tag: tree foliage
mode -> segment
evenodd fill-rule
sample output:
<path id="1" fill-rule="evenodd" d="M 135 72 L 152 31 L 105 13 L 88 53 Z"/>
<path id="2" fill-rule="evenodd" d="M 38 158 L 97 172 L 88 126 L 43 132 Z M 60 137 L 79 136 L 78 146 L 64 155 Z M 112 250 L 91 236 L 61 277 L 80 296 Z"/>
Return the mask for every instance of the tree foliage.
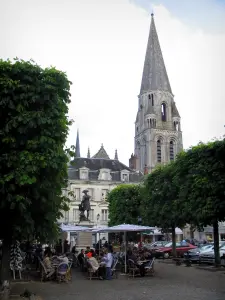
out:
<path id="1" fill-rule="evenodd" d="M 108 195 L 109 209 L 109 220 L 110 218 L 109 225 L 112 226 L 117 225 L 125 223 L 126 224 L 138 224 L 138 217 L 140 214 L 140 207 L 142 195 L 142 188 L 140 185 L 128 184 L 122 184 L 110 191 Z"/>
<path id="2" fill-rule="evenodd" d="M 206 144 L 200 144 L 179 155 L 176 162 L 175 182 L 180 186 L 179 197 L 182 203 L 186 203 L 185 209 L 186 215 L 186 221 L 198 227 L 204 227 L 202 226 L 212 225 L 214 229 L 214 247 L 217 263 L 219 263 L 219 249 L 218 226 L 218 221 L 224 221 L 225 217 L 225 140 L 221 141 L 217 141 Z"/>
<path id="3" fill-rule="evenodd" d="M 62 196 L 62 188 L 66 186 L 67 174 L 67 163 L 68 159 L 64 149 L 70 123 L 68 116 L 68 105 L 70 101 L 70 84 L 65 73 L 59 71 L 52 67 L 44 69 L 30 61 L 16 60 L 12 62 L 0 60 L 0 137 L 1 141 L 0 154 L 0 238 L 4 240 L 14 237 L 18 239 L 22 238 L 37 237 L 41 239 L 49 238 L 57 229 L 56 222 L 60 215 L 60 211 L 66 209 L 67 199 Z"/>
<path id="4" fill-rule="evenodd" d="M 176 161 L 157 168 L 150 174 L 146 176 L 143 186 L 134 186 L 134 190 L 128 186 L 121 186 L 114 190 L 110 193 L 109 202 L 110 219 L 112 225 L 126 222 L 137 223 L 137 216 L 140 215 L 145 225 L 156 226 L 161 227 L 165 232 L 171 231 L 173 238 L 173 252 L 175 255 L 175 227 L 183 228 L 186 224 L 190 224 L 192 228 L 201 228 L 212 225 L 214 230 L 214 248 L 216 265 L 220 262 L 219 251 L 219 233 L 218 222 L 225 221 L 225 140 L 218 140 L 205 144 L 201 143 L 198 145 L 180 153 L 177 157 Z M 135 192 L 138 188 L 138 194 Z"/>
<path id="5" fill-rule="evenodd" d="M 142 208 L 143 213 L 142 213 L 144 221 L 148 225 L 161 227 L 164 232 L 171 232 L 174 247 L 173 251 L 175 256 L 176 247 L 175 249 L 175 228 L 178 227 L 183 228 L 185 224 L 185 219 L 183 215 L 183 208 L 181 203 L 178 198 L 178 187 L 174 181 L 174 163 L 170 163 L 170 164 L 163 166 L 158 167 L 155 171 L 146 178 L 145 183 L 145 196 L 143 197 Z"/>

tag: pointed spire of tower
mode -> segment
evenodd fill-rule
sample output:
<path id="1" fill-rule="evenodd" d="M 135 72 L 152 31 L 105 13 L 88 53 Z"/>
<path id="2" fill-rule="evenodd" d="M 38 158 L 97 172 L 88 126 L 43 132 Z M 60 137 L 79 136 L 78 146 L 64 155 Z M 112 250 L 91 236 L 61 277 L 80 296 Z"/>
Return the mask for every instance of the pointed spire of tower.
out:
<path id="1" fill-rule="evenodd" d="M 117 160 L 118 160 L 118 153 L 116 148 L 115 152 L 115 156 L 114 159 Z"/>
<path id="2" fill-rule="evenodd" d="M 75 157 L 80 157 L 80 147 L 79 134 L 79 130 L 77 130 L 76 146 L 75 151 Z"/>
<path id="3" fill-rule="evenodd" d="M 154 18 L 154 14 L 152 12 L 151 17 L 151 21 L 150 30 L 147 47 L 144 65 L 141 85 L 140 94 L 151 91 L 155 91 L 158 90 L 172 93 L 167 73 L 164 62 L 160 45 L 156 29 Z"/>
<path id="4" fill-rule="evenodd" d="M 90 148 L 88 146 L 87 158 L 90 158 Z"/>

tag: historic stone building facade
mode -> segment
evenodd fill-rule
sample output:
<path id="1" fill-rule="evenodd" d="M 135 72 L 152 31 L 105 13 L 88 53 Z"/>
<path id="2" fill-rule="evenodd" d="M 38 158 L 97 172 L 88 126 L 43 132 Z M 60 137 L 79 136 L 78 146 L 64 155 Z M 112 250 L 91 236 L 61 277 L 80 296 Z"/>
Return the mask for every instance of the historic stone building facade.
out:
<path id="1" fill-rule="evenodd" d="M 135 123 L 134 154 L 130 157 L 129 166 L 134 169 L 145 173 L 149 173 L 159 164 L 164 164 L 175 159 L 177 153 L 183 149 L 180 115 L 177 108 L 171 88 L 164 62 L 155 25 L 154 17 L 152 13 L 150 30 L 147 47 L 142 77 L 140 93 L 138 97 L 138 109 Z"/>
<path id="2" fill-rule="evenodd" d="M 97 153 L 91 157 L 89 148 L 86 157 L 81 157 L 80 150 L 79 133 L 77 134 L 76 149 L 76 155 L 73 161 L 68 165 L 68 174 L 69 180 L 67 189 L 64 191 L 67 195 L 71 190 L 74 194 L 74 198 L 71 195 L 70 210 L 63 213 L 63 217 L 59 221 L 66 224 L 79 224 L 80 215 L 79 206 L 83 195 L 82 190 L 88 190 L 91 197 L 90 201 L 91 209 L 89 216 L 90 222 L 83 222 L 79 225 L 90 226 L 96 226 L 100 227 L 108 225 L 108 208 L 107 195 L 112 189 L 121 184 L 126 183 L 139 183 L 143 175 L 131 169 L 119 161 L 117 151 L 116 149 L 114 159 L 111 160 L 102 144 Z"/>

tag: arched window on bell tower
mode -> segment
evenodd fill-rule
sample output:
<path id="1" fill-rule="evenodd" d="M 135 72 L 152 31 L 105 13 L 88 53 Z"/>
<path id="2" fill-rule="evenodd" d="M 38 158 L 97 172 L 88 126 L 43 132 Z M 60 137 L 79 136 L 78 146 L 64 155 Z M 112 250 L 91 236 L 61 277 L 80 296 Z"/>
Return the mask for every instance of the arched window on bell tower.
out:
<path id="1" fill-rule="evenodd" d="M 167 120 L 166 103 L 162 103 L 161 106 L 161 118 L 163 122 L 166 122 Z"/>
<path id="2" fill-rule="evenodd" d="M 162 145 L 161 140 L 157 140 L 157 161 L 159 164 L 162 160 Z"/>
<path id="3" fill-rule="evenodd" d="M 173 161 L 174 159 L 174 142 L 172 141 L 170 141 L 169 148 L 170 157 L 170 161 Z"/>

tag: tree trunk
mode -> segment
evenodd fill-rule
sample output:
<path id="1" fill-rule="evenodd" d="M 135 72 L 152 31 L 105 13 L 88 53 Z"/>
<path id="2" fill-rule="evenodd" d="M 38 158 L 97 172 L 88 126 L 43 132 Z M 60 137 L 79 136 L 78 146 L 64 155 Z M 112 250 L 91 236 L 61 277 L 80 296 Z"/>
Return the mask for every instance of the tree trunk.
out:
<path id="1" fill-rule="evenodd" d="M 172 252 L 174 259 L 177 255 L 176 250 L 176 236 L 175 227 L 172 227 Z"/>
<path id="2" fill-rule="evenodd" d="M 219 266 L 220 264 L 220 259 L 219 242 L 219 228 L 218 223 L 217 221 L 213 223 L 213 227 L 214 243 L 214 248 L 215 262 L 215 266 Z"/>
<path id="3" fill-rule="evenodd" d="M 190 225 L 190 237 L 193 241 L 194 238 L 194 235 L 195 227 L 192 225 Z"/>
<path id="4" fill-rule="evenodd" d="M 10 281 L 11 277 L 10 270 L 10 255 L 11 241 L 9 241 L 3 240 L 2 251 L 2 259 L 0 273 L 0 280 L 1 284 L 0 291 L 0 299 L 5 300 L 9 298 L 10 286 Z"/>

